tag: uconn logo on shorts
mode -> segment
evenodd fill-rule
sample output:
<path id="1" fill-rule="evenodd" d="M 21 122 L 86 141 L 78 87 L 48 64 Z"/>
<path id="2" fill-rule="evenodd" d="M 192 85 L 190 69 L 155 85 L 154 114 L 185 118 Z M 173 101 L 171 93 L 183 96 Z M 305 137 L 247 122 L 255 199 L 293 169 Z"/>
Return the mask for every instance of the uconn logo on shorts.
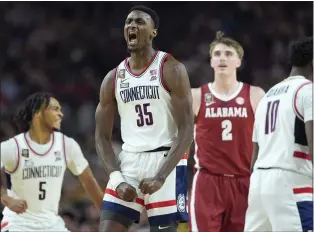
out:
<path id="1" fill-rule="evenodd" d="M 177 207 L 179 212 L 185 212 L 185 208 L 186 208 L 185 206 L 186 202 L 185 195 L 183 194 L 179 194 L 178 196 L 177 203 Z"/>

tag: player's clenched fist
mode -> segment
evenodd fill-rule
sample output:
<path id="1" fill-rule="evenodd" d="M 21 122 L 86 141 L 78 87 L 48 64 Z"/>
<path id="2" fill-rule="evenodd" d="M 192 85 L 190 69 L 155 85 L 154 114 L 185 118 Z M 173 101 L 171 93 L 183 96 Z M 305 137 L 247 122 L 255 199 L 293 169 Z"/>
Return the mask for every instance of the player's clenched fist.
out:
<path id="1" fill-rule="evenodd" d="M 129 184 L 125 182 L 124 182 L 120 184 L 119 184 L 116 190 L 118 194 L 121 199 L 128 202 L 132 202 L 138 197 L 135 188 Z"/>
<path id="2" fill-rule="evenodd" d="M 9 201 L 8 201 L 6 206 L 12 211 L 13 211 L 18 214 L 24 213 L 26 211 L 27 207 L 27 202 L 25 200 L 21 200 L 12 198 L 11 197 Z"/>
<path id="3" fill-rule="evenodd" d="M 141 181 L 139 185 L 139 188 L 143 194 L 150 194 L 150 195 L 156 192 L 163 186 L 164 182 L 164 180 L 160 178 L 156 177 L 152 177 L 154 178 L 146 178 Z"/>

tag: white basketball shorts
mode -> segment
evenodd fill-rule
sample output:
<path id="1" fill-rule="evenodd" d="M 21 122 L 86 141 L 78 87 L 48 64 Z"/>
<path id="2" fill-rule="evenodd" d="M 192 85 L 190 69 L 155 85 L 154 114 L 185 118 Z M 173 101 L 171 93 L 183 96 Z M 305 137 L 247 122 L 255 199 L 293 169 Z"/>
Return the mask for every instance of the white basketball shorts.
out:
<path id="1" fill-rule="evenodd" d="M 41 227 L 40 222 L 37 221 L 21 219 L 21 217 L 17 216 L 13 216 L 7 217 L 9 216 L 4 216 L 1 222 L 1 232 L 37 232 L 41 231 L 60 232 L 70 232 L 65 226 L 65 224 L 62 218 L 58 216 L 58 218 L 56 219 L 51 219 L 56 221 L 50 226 L 42 226 Z"/>
<path id="2" fill-rule="evenodd" d="M 134 153 L 123 151 L 119 154 L 119 160 L 121 161 L 120 168 L 123 176 L 127 183 L 131 185 L 137 189 L 138 197 L 135 202 L 126 202 L 121 200 L 110 182 L 107 185 L 103 201 L 102 209 L 116 212 L 136 222 L 139 221 L 141 212 L 146 209 L 150 225 L 156 225 L 169 224 L 175 222 L 188 222 L 188 217 L 186 204 L 187 200 L 187 155 L 183 155 L 182 158 L 176 167 L 167 178 L 164 184 L 160 190 L 151 195 L 147 194 L 144 196 L 138 188 L 140 181 L 145 178 L 150 178 L 154 177 L 161 165 L 166 160 L 167 151 Z"/>
<path id="3" fill-rule="evenodd" d="M 248 201 L 248 208 L 246 213 L 245 226 L 245 232 L 271 231 L 284 232 L 304 231 L 308 232 L 313 230 L 313 180 L 312 178 L 298 173 L 280 169 L 258 169 L 253 172 L 251 177 Z"/>

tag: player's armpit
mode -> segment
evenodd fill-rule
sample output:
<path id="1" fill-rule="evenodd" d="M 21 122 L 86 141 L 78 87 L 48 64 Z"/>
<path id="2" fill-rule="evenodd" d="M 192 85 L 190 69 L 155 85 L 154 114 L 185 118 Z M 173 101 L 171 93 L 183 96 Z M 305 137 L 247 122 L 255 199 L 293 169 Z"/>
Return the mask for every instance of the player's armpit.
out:
<path id="1" fill-rule="evenodd" d="M 111 142 L 112 131 L 115 113 L 117 108 L 114 92 L 115 92 L 115 70 L 112 70 L 107 74 L 102 83 L 100 91 L 100 101 L 97 107 L 95 115 L 96 126 L 95 135 L 96 150 L 98 155 L 103 162 L 106 174 L 109 176 L 112 172 L 119 170 L 116 160 L 116 158 Z"/>
<path id="2" fill-rule="evenodd" d="M 192 141 L 193 137 L 193 128 L 194 124 L 193 117 L 192 101 L 192 97 L 189 79 L 187 72 L 184 65 L 176 60 L 171 55 L 165 63 L 163 71 L 163 79 L 166 86 L 169 89 L 171 97 L 171 101 L 173 109 L 173 115 L 177 125 L 178 129 L 178 134 L 173 143 L 171 149 L 168 154 L 167 159 L 158 171 L 157 176 L 162 178 L 166 178 L 176 166 L 184 154 L 187 150 Z"/>
<path id="3" fill-rule="evenodd" d="M 81 183 L 86 192 L 87 192 L 93 201 L 97 208 L 99 208 L 101 211 L 103 197 L 103 193 L 101 189 L 90 168 L 91 167 L 88 167 L 78 176 Z"/>
<path id="4" fill-rule="evenodd" d="M 265 91 L 261 88 L 257 86 L 251 86 L 250 91 L 250 100 L 253 111 L 255 112 L 258 105 L 258 104 L 262 98 L 265 94 Z"/>
<path id="5" fill-rule="evenodd" d="M 305 128 L 306 136 L 308 144 L 309 150 L 309 155 L 311 156 L 311 160 L 313 164 L 313 120 L 311 120 L 306 122 L 305 123 Z"/>
<path id="6" fill-rule="evenodd" d="M 201 88 L 193 88 L 195 89 L 191 89 L 192 97 L 193 101 L 192 105 L 193 107 L 194 119 L 195 122 L 197 115 L 198 115 L 201 103 L 201 97 L 202 91 L 201 93 Z"/>
<path id="7" fill-rule="evenodd" d="M 252 154 L 251 169 L 250 167 L 251 173 L 253 173 L 255 163 L 258 157 L 259 148 L 258 143 L 254 142 L 253 143 L 253 150 Z"/>

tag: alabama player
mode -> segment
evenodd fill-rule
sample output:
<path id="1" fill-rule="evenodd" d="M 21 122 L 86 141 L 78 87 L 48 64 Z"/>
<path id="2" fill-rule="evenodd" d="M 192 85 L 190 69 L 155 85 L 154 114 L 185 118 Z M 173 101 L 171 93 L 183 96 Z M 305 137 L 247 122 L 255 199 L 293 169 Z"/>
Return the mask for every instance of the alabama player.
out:
<path id="1" fill-rule="evenodd" d="M 118 232 L 127 231 L 133 222 L 139 220 L 140 214 L 145 208 L 152 231 L 172 232 L 177 231 L 177 222 L 187 222 L 188 218 L 186 209 L 187 189 L 187 161 L 184 155 L 193 138 L 193 123 L 192 100 L 188 75 L 184 66 L 170 55 L 161 51 L 155 51 L 152 46 L 153 39 L 157 36 L 158 24 L 158 17 L 155 11 L 143 6 L 136 6 L 130 10 L 125 22 L 124 33 L 128 49 L 131 55 L 119 64 L 117 68 L 109 72 L 104 79 L 100 91 L 100 101 L 96 111 L 96 148 L 110 177 L 104 198 L 100 226 L 100 231 L 105 232 L 113 231 Z M 112 125 L 116 109 L 118 109 L 121 120 L 121 131 L 123 142 L 122 151 L 117 158 L 113 151 L 111 143 Z"/>
<path id="2" fill-rule="evenodd" d="M 243 231 L 249 184 L 252 144 L 251 139 L 253 127 L 254 112 L 259 101 L 265 92 L 260 88 L 243 83 L 237 80 L 237 70 L 240 66 L 244 54 L 242 46 L 234 40 L 223 36 L 222 32 L 218 32 L 214 41 L 210 45 L 210 51 L 211 65 L 214 70 L 214 82 L 206 84 L 196 89 L 192 89 L 193 101 L 193 109 L 195 117 L 195 165 L 196 171 L 193 180 L 189 212 L 190 212 L 190 230 L 194 232 L 211 232 L 230 231 L 237 232 Z"/>
<path id="3" fill-rule="evenodd" d="M 88 192 L 97 207 L 100 208 L 102 200 L 103 194 L 90 169 L 87 161 L 84 157 L 79 145 L 74 139 L 70 138 L 59 132 L 63 115 L 59 102 L 53 97 L 46 93 L 35 93 L 27 98 L 22 108 L 15 119 L 21 133 L 8 140 L 1 143 L 1 165 L 5 169 L 7 177 L 6 190 L 4 186 L 1 187 L 1 202 L 5 207 L 3 213 L 4 217 L 1 224 L 1 231 L 68 231 L 65 227 L 64 222 L 58 214 L 58 209 L 64 174 L 67 167 L 75 175 L 77 175 L 86 192 Z"/>
<path id="4" fill-rule="evenodd" d="M 251 183 L 249 193 L 249 206 L 246 214 L 245 231 L 313 231 L 313 81 L 313 57 L 313 37 L 307 37 L 292 44 L 290 53 L 292 69 L 288 78 L 272 87 L 261 100 L 256 112 L 253 136 L 254 145 L 252 163 L 253 172 L 251 176 Z"/>

